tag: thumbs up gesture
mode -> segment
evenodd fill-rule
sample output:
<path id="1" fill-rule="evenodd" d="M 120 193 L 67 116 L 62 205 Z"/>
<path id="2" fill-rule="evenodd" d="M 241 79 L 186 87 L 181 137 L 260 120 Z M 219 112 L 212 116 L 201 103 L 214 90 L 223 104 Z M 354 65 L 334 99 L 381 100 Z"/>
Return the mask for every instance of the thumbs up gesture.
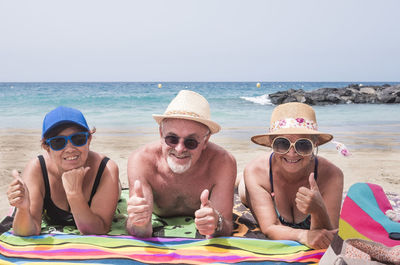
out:
<path id="1" fill-rule="evenodd" d="M 200 198 L 201 204 L 201 208 L 208 207 L 209 207 L 211 203 L 208 199 L 209 195 L 209 191 L 206 189 L 201 193 Z"/>
<path id="2" fill-rule="evenodd" d="M 133 225 L 138 226 L 144 226 L 150 223 L 151 220 L 152 210 L 148 201 L 145 197 L 144 194 L 142 185 L 140 181 L 136 180 L 134 184 L 132 196 L 129 199 L 127 203 L 127 209 L 129 222 Z"/>
<path id="3" fill-rule="evenodd" d="M 302 213 L 307 214 L 311 214 L 316 212 L 323 207 L 324 203 L 317 184 L 314 178 L 314 173 L 309 174 L 309 180 L 310 188 L 304 187 L 300 187 L 297 193 L 296 194 L 296 206 Z"/>
<path id="4" fill-rule="evenodd" d="M 200 195 L 200 200 L 201 204 L 199 209 L 195 212 L 195 221 L 196 227 L 200 234 L 208 236 L 211 236 L 215 231 L 217 227 L 218 223 L 218 214 L 214 208 L 213 208 L 211 203 L 208 198 L 209 196 L 209 192 L 206 188 Z"/>
<path id="5" fill-rule="evenodd" d="M 17 170 L 14 169 L 12 172 L 12 175 L 14 178 L 9 187 L 7 191 L 8 200 L 10 205 L 23 210 L 29 210 L 30 205 L 29 194 L 28 188 L 26 186 L 24 182 L 20 176 Z"/>

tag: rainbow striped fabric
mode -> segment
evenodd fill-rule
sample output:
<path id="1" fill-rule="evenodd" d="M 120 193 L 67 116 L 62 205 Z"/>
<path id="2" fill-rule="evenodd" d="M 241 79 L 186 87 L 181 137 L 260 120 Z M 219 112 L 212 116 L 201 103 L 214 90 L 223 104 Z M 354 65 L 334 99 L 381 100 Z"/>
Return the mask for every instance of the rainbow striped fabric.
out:
<path id="1" fill-rule="evenodd" d="M 279 241 L 234 237 L 224 237 L 208 239 L 164 238 L 155 237 L 143 240 L 129 236 L 84 236 L 64 234 L 43 234 L 38 236 L 24 237 L 14 236 L 9 232 L 5 232 L 0 237 L 0 264 L 46 264 L 58 262 L 72 264 L 86 263 L 95 264 L 200 264 L 208 263 L 221 264 L 239 263 L 244 264 L 252 264 L 256 262 L 262 264 L 317 264 L 325 250 L 313 250 L 293 241 Z"/>
<path id="2" fill-rule="evenodd" d="M 385 193 L 381 187 L 375 184 L 367 183 L 356 183 L 351 186 L 343 203 L 339 223 L 339 236 L 344 240 L 352 238 L 356 238 L 368 240 L 381 243 L 389 247 L 400 245 L 400 241 L 391 239 L 390 237 L 390 233 L 400 233 L 400 223 L 391 220 L 384 214 L 388 210 L 392 210 L 392 207 Z"/>

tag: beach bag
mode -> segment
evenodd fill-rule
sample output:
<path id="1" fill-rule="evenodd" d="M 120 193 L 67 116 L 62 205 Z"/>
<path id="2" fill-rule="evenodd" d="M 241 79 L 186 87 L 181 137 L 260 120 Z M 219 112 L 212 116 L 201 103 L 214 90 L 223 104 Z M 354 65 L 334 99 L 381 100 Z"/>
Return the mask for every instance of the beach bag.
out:
<path id="1" fill-rule="evenodd" d="M 343 202 L 339 223 L 339 229 L 338 233 L 335 237 L 319 263 L 323 265 L 342 264 L 361 264 L 365 265 L 370 264 L 400 264 L 400 223 L 392 220 L 384 214 L 388 210 L 393 210 L 392 206 L 383 190 L 379 185 L 368 183 L 357 183 L 351 186 Z"/>
<path id="2" fill-rule="evenodd" d="M 366 265 L 389 264 L 400 265 L 400 245 L 389 247 L 379 243 L 361 239 L 348 239 L 344 241 L 336 237 L 321 259 L 319 264 L 340 265 Z"/>

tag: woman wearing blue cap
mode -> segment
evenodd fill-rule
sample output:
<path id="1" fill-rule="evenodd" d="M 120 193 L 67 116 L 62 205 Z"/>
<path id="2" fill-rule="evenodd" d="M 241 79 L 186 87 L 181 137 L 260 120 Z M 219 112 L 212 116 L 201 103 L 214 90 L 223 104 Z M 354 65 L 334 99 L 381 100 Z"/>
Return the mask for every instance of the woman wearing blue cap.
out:
<path id="1" fill-rule="evenodd" d="M 25 236 L 40 234 L 41 230 L 42 217 L 46 219 L 47 223 L 53 225 L 75 225 L 82 234 L 105 234 L 109 231 L 119 196 L 120 189 L 119 180 L 119 171 L 116 163 L 103 155 L 89 150 L 90 143 L 95 130 L 90 130 L 82 113 L 75 109 L 61 106 L 47 113 L 43 121 L 42 142 L 42 147 L 46 150 L 45 154 L 31 160 L 25 168 L 21 178 L 15 169 L 13 173 L 14 179 L 10 185 L 7 193 L 10 205 L 16 207 L 16 213 L 14 218 L 13 227 L 14 234 Z"/>

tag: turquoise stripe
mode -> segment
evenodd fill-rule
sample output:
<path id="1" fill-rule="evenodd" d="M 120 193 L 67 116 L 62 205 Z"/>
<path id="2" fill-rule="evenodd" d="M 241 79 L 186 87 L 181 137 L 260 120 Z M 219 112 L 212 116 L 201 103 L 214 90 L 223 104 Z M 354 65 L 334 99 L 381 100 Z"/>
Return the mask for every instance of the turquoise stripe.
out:
<path id="1" fill-rule="evenodd" d="M 370 188 L 367 183 L 356 183 L 351 186 L 347 195 L 349 197 L 365 212 L 374 220 L 380 224 L 381 224 L 384 229 L 389 233 L 394 232 L 400 232 L 400 223 L 393 221 L 382 212 L 377 202 L 374 194 Z"/>

